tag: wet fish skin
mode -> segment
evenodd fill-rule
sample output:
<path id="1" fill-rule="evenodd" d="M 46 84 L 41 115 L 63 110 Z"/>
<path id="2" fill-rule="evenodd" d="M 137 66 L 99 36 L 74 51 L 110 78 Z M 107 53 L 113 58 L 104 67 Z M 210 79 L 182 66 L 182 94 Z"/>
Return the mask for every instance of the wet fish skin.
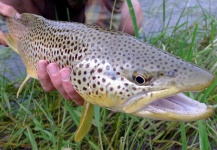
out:
<path id="1" fill-rule="evenodd" d="M 106 29 L 91 25 L 86 25 L 78 23 L 52 21 L 36 15 L 30 14 L 22 14 L 20 19 L 6 18 L 7 25 L 9 30 L 9 34 L 5 36 L 5 41 L 20 55 L 27 70 L 28 77 L 37 78 L 37 61 L 44 59 L 51 63 L 54 62 L 58 64 L 60 68 L 69 67 L 72 69 L 71 82 L 76 91 L 83 97 L 86 102 L 117 111 L 131 114 L 137 116 L 163 120 L 189 121 L 207 118 L 213 114 L 213 108 L 204 104 L 191 100 L 177 93 L 189 91 L 197 91 L 202 90 L 210 85 L 215 78 L 213 74 L 192 64 L 182 60 L 164 51 L 160 50 L 142 42 L 130 35 L 116 31 Z"/>

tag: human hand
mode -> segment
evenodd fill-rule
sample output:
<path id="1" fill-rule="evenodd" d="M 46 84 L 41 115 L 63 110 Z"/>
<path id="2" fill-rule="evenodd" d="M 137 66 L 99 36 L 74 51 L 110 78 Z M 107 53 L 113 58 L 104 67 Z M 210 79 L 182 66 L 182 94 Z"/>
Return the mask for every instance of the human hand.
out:
<path id="1" fill-rule="evenodd" d="M 20 15 L 12 6 L 4 4 L 5 3 L 0 2 L 0 15 L 4 16 L 13 17 L 20 18 Z M 3 39 L 4 34 L 0 29 L 0 45 L 2 45 L 7 46 L 7 45 Z"/>
<path id="2" fill-rule="evenodd" d="M 79 105 L 83 105 L 84 101 L 82 97 L 75 91 L 72 85 L 70 80 L 70 76 L 71 70 L 68 68 L 64 68 L 60 70 L 59 66 L 55 63 L 53 63 L 47 64 L 49 63 L 45 60 L 41 60 L 38 62 L 37 69 L 37 74 L 40 82 L 44 90 L 45 91 L 47 92 L 55 90 L 55 89 L 59 91 L 59 92 L 65 99 L 70 100 L 74 100 L 75 103 Z"/>

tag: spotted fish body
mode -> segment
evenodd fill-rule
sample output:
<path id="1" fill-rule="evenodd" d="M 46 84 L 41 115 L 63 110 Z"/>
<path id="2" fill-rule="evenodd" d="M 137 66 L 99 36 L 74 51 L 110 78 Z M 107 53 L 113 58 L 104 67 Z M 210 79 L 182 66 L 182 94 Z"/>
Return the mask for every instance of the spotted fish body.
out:
<path id="1" fill-rule="evenodd" d="M 44 59 L 58 64 L 60 68 L 69 67 L 72 69 L 71 82 L 76 91 L 82 96 L 87 103 L 104 107 L 116 111 L 128 113 L 137 116 L 163 120 L 189 121 L 207 118 L 213 114 L 213 108 L 204 104 L 193 100 L 179 93 L 187 91 L 196 91 L 201 90 L 207 87 L 212 83 L 214 76 L 210 73 L 202 69 L 173 56 L 168 53 L 155 48 L 127 34 L 90 25 L 85 25 L 77 23 L 67 22 L 60 22 L 48 20 L 40 16 L 29 14 L 22 14 L 20 19 L 6 18 L 9 31 L 10 38 L 6 38 L 7 43 L 16 51 L 19 53 L 27 69 L 28 75 L 37 79 L 36 70 L 36 65 L 39 60 Z"/>

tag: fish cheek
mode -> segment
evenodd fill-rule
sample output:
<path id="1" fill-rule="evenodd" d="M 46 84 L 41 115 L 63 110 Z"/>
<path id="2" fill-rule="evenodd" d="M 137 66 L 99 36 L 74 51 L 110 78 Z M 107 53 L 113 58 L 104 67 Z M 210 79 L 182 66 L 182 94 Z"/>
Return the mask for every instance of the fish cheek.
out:
<path id="1" fill-rule="evenodd" d="M 77 92 L 88 102 L 92 104 L 98 105 L 104 107 L 110 107 L 114 105 L 113 101 L 111 101 L 108 95 L 109 95 L 108 89 L 113 90 L 110 86 L 111 86 L 111 82 L 110 84 L 108 78 L 105 74 L 105 65 L 104 65 L 100 63 L 95 63 L 94 60 L 88 59 L 86 59 L 81 62 L 77 64 L 73 67 L 72 72 L 71 78 L 72 84 Z"/>

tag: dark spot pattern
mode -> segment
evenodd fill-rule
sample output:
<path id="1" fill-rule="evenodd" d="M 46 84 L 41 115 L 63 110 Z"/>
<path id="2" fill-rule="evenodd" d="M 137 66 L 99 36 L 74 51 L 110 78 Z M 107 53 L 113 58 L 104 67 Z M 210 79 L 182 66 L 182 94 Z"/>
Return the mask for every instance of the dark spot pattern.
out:
<path id="1" fill-rule="evenodd" d="M 68 67 L 72 69 L 71 78 L 72 85 L 80 94 L 92 97 L 86 100 L 101 106 L 111 107 L 109 106 L 116 107 L 116 103 L 123 104 L 123 101 L 141 92 L 148 91 L 150 90 L 149 86 L 163 86 L 161 81 L 168 82 L 176 82 L 185 83 L 189 82 L 189 78 L 193 78 L 198 74 L 193 72 L 200 70 L 200 69 L 178 58 L 174 57 L 166 52 L 155 48 L 132 37 L 127 34 L 91 25 L 85 25 L 77 23 L 61 22 L 47 20 L 39 16 L 23 14 L 22 17 L 22 22 L 24 26 L 23 33 L 13 35 L 19 39 L 19 52 L 22 57 L 27 68 L 35 73 L 37 69 L 36 67 L 39 60 L 44 59 L 51 63 L 57 63 L 60 68 Z M 141 84 L 142 85 L 135 84 L 132 79 L 132 72 L 137 71 L 145 76 L 146 74 L 150 74 L 152 78 L 148 78 L 151 84 L 147 85 Z M 19 32 L 12 27 L 9 27 L 10 32 Z M 137 78 L 138 84 L 143 82 L 142 78 Z"/>

